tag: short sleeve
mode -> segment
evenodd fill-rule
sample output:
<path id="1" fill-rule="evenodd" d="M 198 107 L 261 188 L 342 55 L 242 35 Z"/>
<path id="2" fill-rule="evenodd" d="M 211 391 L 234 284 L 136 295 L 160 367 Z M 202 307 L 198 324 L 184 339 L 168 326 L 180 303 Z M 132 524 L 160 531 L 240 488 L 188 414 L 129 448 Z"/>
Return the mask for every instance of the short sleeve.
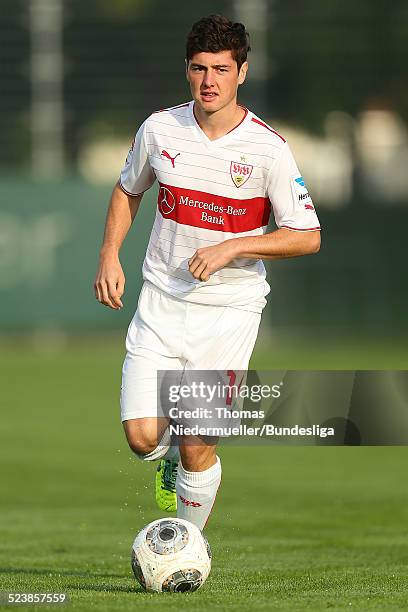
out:
<path id="1" fill-rule="evenodd" d="M 151 187 L 155 181 L 156 177 L 150 165 L 145 140 L 145 134 L 146 122 L 144 122 L 137 132 L 131 148 L 129 151 L 125 164 L 120 175 L 120 184 L 123 190 L 130 195 L 137 195 L 142 193 Z"/>
<path id="2" fill-rule="evenodd" d="M 320 230 L 320 224 L 311 198 L 309 194 L 303 178 L 299 171 L 291 151 L 286 142 L 282 148 L 280 156 L 274 162 L 270 170 L 268 177 L 268 196 L 272 205 L 276 224 L 278 228 L 286 228 L 299 231 Z"/>

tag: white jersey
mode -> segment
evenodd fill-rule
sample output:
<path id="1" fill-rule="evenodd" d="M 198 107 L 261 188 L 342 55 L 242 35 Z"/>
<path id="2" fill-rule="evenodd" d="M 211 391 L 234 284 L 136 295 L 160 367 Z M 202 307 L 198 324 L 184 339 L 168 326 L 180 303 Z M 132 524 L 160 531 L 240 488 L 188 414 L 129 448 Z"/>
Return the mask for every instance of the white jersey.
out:
<path id="1" fill-rule="evenodd" d="M 195 119 L 194 102 L 153 113 L 138 130 L 120 177 L 120 185 L 127 194 L 136 195 L 148 190 L 157 179 L 159 186 L 156 215 L 143 266 L 143 277 L 163 291 L 180 299 L 201 304 L 229 306 L 261 313 L 266 302 L 265 297 L 270 290 L 262 260 L 236 258 L 205 282 L 194 279 L 188 268 L 188 261 L 199 248 L 217 244 L 231 238 L 266 234 L 272 208 L 277 227 L 301 231 L 319 230 L 320 226 L 310 197 L 292 154 L 285 139 L 248 110 L 240 124 L 224 136 L 212 141 L 204 133 Z"/>

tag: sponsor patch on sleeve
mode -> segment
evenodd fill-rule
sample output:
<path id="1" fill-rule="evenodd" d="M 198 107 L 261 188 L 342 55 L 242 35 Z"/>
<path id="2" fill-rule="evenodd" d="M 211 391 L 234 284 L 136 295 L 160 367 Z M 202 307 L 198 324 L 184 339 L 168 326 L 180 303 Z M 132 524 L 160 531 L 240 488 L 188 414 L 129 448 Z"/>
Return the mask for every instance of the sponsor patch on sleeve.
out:
<path id="1" fill-rule="evenodd" d="M 314 210 L 314 207 L 303 177 L 299 174 L 297 174 L 292 176 L 292 184 L 294 193 L 299 204 L 303 205 L 307 209 Z"/>

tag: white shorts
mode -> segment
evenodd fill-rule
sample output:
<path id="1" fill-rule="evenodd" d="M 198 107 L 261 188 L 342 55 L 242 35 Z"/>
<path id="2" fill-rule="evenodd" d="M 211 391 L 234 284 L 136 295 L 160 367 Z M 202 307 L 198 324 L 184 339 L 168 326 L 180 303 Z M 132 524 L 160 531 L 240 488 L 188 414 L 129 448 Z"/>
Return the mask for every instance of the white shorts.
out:
<path id="1" fill-rule="evenodd" d="M 261 315 L 257 313 L 230 307 L 197 304 L 174 298 L 146 281 L 141 290 L 137 309 L 128 329 L 126 344 L 127 353 L 123 365 L 121 395 L 121 421 L 138 418 L 163 416 L 157 404 L 157 370 L 247 370 L 250 358 L 256 341 Z"/>

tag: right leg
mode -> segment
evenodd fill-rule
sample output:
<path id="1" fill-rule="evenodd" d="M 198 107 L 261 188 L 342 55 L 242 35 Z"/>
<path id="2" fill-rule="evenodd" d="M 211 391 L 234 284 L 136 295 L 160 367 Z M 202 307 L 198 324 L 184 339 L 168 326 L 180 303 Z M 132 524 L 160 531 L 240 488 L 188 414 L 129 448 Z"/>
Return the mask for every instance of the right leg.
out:
<path id="1" fill-rule="evenodd" d="M 179 356 L 179 339 L 183 332 L 183 318 L 179 315 L 184 313 L 184 306 L 153 289 L 148 284 L 143 287 L 140 297 L 137 310 L 128 330 L 126 341 L 127 354 L 123 365 L 121 395 L 121 418 L 128 443 L 133 452 L 141 459 L 147 461 L 159 461 L 156 477 L 156 502 L 162 510 L 175 510 L 177 503 L 175 488 L 175 481 L 180 447 L 173 445 L 167 427 L 169 419 L 165 417 L 158 398 L 158 371 L 176 370 L 178 373 L 183 371 L 185 363 Z"/>
<path id="2" fill-rule="evenodd" d="M 136 418 L 125 420 L 123 422 L 124 431 L 130 448 L 140 459 L 147 461 L 153 461 L 174 456 L 176 452 L 172 450 L 170 437 L 167 429 L 168 423 L 168 419 L 164 417 L 145 417 L 143 418 Z"/>
<path id="3" fill-rule="evenodd" d="M 170 436 L 167 428 L 168 424 L 168 418 L 145 417 L 147 418 L 130 419 L 123 422 L 125 434 L 129 445 L 133 452 L 141 459 L 145 461 L 159 461 L 155 479 L 155 489 L 156 503 L 161 510 L 169 512 L 175 512 L 177 508 L 176 481 L 179 457 L 179 447 L 171 444 Z"/>

